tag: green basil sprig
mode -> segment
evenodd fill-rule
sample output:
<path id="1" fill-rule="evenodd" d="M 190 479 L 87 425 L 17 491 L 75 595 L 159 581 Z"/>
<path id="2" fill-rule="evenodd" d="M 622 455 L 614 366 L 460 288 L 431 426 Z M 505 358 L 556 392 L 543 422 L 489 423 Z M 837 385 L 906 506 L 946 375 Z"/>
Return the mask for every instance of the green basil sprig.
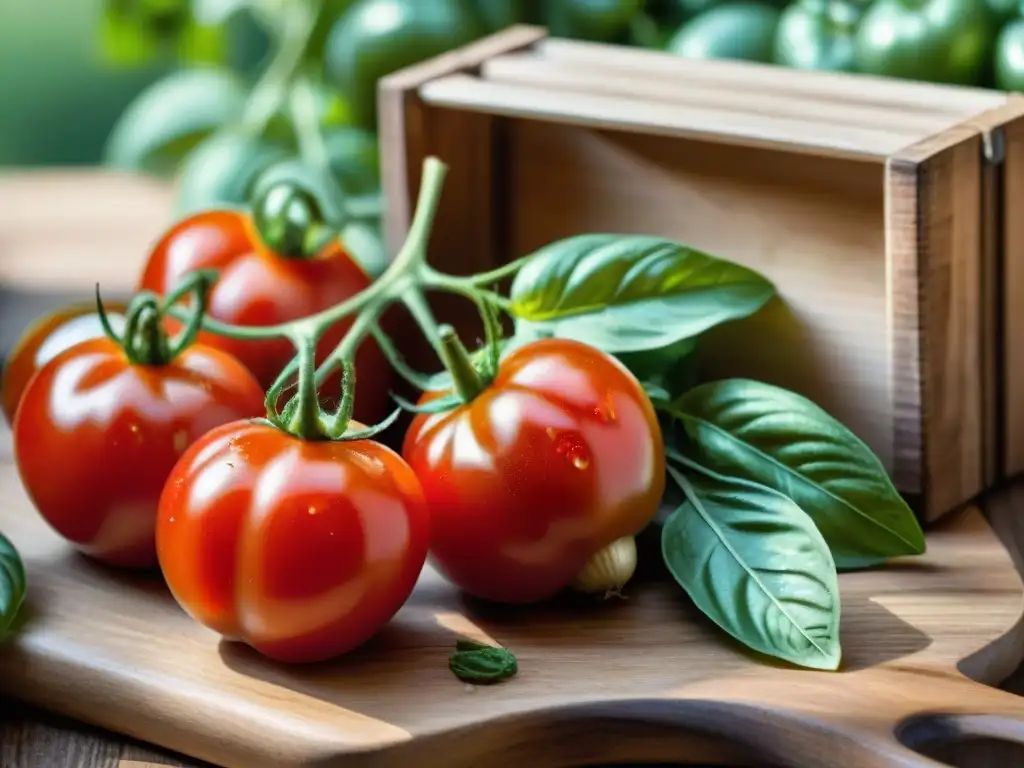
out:
<path id="1" fill-rule="evenodd" d="M 576 339 L 611 353 L 632 352 L 662 348 L 680 340 L 692 338 L 718 324 L 751 315 L 765 305 L 774 294 L 773 285 L 757 272 L 662 238 L 605 234 L 590 234 L 563 239 L 536 251 L 517 273 L 510 291 L 510 311 L 516 320 L 517 335 L 525 331 Z"/>
<path id="2" fill-rule="evenodd" d="M 449 659 L 449 666 L 454 675 L 465 682 L 480 684 L 495 683 L 515 675 L 519 669 L 516 657 L 505 649 L 466 639 L 460 639 Z"/>
<path id="3" fill-rule="evenodd" d="M 813 520 L 828 543 L 839 569 L 851 569 L 873 565 L 895 556 L 922 554 L 926 547 L 923 532 L 908 505 L 898 493 L 876 455 L 846 427 L 808 399 L 787 390 L 758 381 L 734 379 L 701 384 L 662 409 L 681 425 L 685 438 L 680 447 L 686 455 L 719 474 L 755 482 L 779 492 L 795 501 Z"/>
<path id="4" fill-rule="evenodd" d="M 772 490 L 742 481 L 708 477 L 692 482 L 671 466 L 668 471 L 684 491 L 687 500 L 666 520 L 662 534 L 662 551 L 666 566 L 697 606 L 726 632 L 753 649 L 809 668 L 837 670 L 841 659 L 839 636 L 840 602 L 836 570 L 828 546 L 811 520 L 793 501 Z"/>
<path id="5" fill-rule="evenodd" d="M 12 626 L 21 608 L 25 598 L 27 589 L 27 578 L 23 563 L 15 547 L 4 535 L 0 533 L 0 641 L 4 638 Z"/>

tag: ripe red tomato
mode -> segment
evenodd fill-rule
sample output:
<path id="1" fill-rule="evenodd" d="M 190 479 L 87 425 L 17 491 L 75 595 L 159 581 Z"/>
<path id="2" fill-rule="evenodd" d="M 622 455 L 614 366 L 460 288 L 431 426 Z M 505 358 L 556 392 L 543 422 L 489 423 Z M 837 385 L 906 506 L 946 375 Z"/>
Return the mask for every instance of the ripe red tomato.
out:
<path id="1" fill-rule="evenodd" d="M 177 223 L 156 244 L 145 267 L 139 286 L 163 295 L 175 288 L 186 274 L 204 268 L 219 269 L 219 278 L 209 295 L 209 316 L 225 322 L 248 326 L 272 325 L 304 317 L 335 305 L 371 285 L 371 278 L 337 241 L 311 259 L 281 257 L 264 246 L 250 216 L 242 211 L 212 211 L 199 213 Z M 357 368 L 355 418 L 368 423 L 377 423 L 388 414 L 391 369 L 372 338 L 360 345 L 355 362 Z M 200 333 L 199 341 L 232 354 L 245 364 L 266 390 L 296 353 L 288 340 L 240 341 Z M 350 318 L 337 324 L 319 340 L 318 362 L 338 343 L 351 324 Z M 341 394 L 336 376 L 320 391 L 330 398 L 331 393 Z"/>
<path id="2" fill-rule="evenodd" d="M 226 425 L 211 432 L 189 449 L 174 469 L 161 499 L 157 525 L 158 557 L 169 588 L 183 609 L 198 621 L 229 639 L 241 640 L 268 657 L 285 662 L 310 662 L 334 657 L 361 645 L 394 615 L 410 595 L 425 561 L 429 540 L 428 512 L 418 480 L 402 459 L 388 448 L 370 440 L 337 442 L 300 440 L 258 420 Z"/>
<path id="3" fill-rule="evenodd" d="M 34 373 L 43 365 L 58 354 L 83 340 L 103 337 L 104 333 L 97 314 L 95 303 L 65 306 L 37 320 L 28 326 L 9 356 L 4 366 L 0 388 L 3 412 L 8 424 L 13 425 L 16 409 L 26 386 Z M 124 304 L 105 301 L 104 305 L 113 328 L 118 332 L 122 331 Z"/>
<path id="4" fill-rule="evenodd" d="M 654 515 L 664 490 L 665 458 L 659 427 L 652 405 L 635 377 L 620 362 L 599 350 L 572 340 L 546 339 L 522 346 L 505 358 L 493 383 L 471 402 L 445 413 L 416 416 L 406 436 L 402 453 L 421 481 L 431 514 L 431 554 L 440 569 L 455 585 L 478 597 L 508 603 L 534 602 L 550 597 L 568 585 L 592 554 L 615 540 L 638 532 Z M 423 404 L 440 393 L 424 393 Z"/>
<path id="5" fill-rule="evenodd" d="M 161 366 L 131 365 L 120 347 L 108 338 L 83 341 L 52 359 L 33 377 L 23 395 L 14 424 L 15 459 L 24 485 L 44 520 L 80 550 L 110 564 L 132 567 L 149 567 L 156 563 L 154 530 L 159 496 L 172 467 L 190 444 L 211 429 L 226 422 L 259 415 L 263 410 L 263 391 L 242 364 L 221 351 L 194 344 L 169 363 Z"/>

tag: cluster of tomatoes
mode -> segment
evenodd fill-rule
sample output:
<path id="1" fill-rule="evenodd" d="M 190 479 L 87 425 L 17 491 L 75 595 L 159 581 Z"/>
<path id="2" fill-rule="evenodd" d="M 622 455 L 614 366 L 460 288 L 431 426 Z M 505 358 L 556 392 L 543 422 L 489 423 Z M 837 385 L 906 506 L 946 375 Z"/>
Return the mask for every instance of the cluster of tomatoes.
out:
<path id="1" fill-rule="evenodd" d="M 29 329 L 4 370 L 4 412 L 13 425 L 15 457 L 24 486 L 42 517 L 63 537 L 85 554 L 115 566 L 160 569 L 175 600 L 194 618 L 227 638 L 243 641 L 273 660 L 314 662 L 341 654 L 367 641 L 408 600 L 428 555 L 456 586 L 483 599 L 520 603 L 547 599 L 567 586 L 598 550 L 641 529 L 653 517 L 664 487 L 664 451 L 655 412 L 637 379 L 613 357 L 570 339 L 547 339 L 522 345 L 503 360 L 494 380 L 474 399 L 444 412 L 417 414 L 406 434 L 400 454 L 376 440 L 302 439 L 265 420 L 265 393 L 295 354 L 288 340 L 231 340 L 203 330 L 194 343 L 157 363 L 132 354 L 130 335 L 172 333 L 176 321 L 161 315 L 156 329 L 142 327 L 153 318 L 110 314 L 122 338 L 105 333 L 95 311 L 72 307 Z M 265 246 L 248 213 L 222 211 L 197 214 L 176 224 L 155 244 L 141 273 L 139 288 L 164 297 L 194 271 L 216 269 L 216 281 L 208 295 L 207 315 L 222 322 L 251 327 L 283 323 L 327 309 L 369 287 L 371 279 L 336 241 L 311 258 L 286 258 Z M 374 424 L 389 408 L 391 366 L 371 338 L 357 352 L 356 420 Z M 352 323 L 343 319 L 324 335 L 317 350 L 322 359 Z"/>

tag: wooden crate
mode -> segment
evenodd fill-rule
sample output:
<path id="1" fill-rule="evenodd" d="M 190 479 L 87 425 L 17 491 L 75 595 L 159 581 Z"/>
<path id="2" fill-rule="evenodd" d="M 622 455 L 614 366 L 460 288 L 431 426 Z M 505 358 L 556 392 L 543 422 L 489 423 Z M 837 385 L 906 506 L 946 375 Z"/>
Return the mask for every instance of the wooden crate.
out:
<path id="1" fill-rule="evenodd" d="M 1024 194 L 1024 99 L 997 92 L 848 75 L 802 72 L 746 63 L 685 61 L 667 54 L 547 38 L 540 28 L 518 27 L 387 77 L 380 84 L 380 124 L 389 245 L 395 249 L 407 230 L 425 156 L 437 155 L 451 167 L 430 251 L 434 264 L 457 273 L 492 268 L 564 236 L 593 231 L 649 234 L 669 237 L 760 271 L 775 282 L 781 298 L 756 316 L 709 333 L 704 374 L 749 376 L 791 388 L 811 398 L 848 425 L 876 451 L 900 488 L 930 521 L 1024 467 L 1024 352 L 1017 340 L 1024 326 L 1010 321 L 1021 302 L 1024 231 L 1012 212 Z"/>

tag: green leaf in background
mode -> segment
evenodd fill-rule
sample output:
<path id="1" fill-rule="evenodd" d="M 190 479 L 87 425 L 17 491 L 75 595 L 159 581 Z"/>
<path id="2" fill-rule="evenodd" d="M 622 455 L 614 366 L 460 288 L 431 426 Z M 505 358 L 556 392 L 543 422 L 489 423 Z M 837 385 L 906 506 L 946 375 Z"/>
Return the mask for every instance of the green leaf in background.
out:
<path id="1" fill-rule="evenodd" d="M 925 551 L 925 539 L 918 521 L 894 486 L 876 455 L 852 432 L 808 399 L 782 388 L 753 380 L 731 379 L 704 384 L 692 389 L 664 410 L 680 422 L 687 438 L 681 446 L 687 457 L 719 474 L 762 484 L 789 497 L 814 520 L 829 545 L 839 569 L 866 567 L 896 556 L 920 554 Z"/>
<path id="2" fill-rule="evenodd" d="M 289 152 L 285 147 L 266 140 L 231 132 L 220 132 L 205 138 L 184 160 L 178 178 L 178 192 L 176 207 L 177 215 L 187 215 L 204 209 L 239 206 L 247 203 L 249 192 L 258 175 L 275 163 L 288 158 Z"/>
<path id="3" fill-rule="evenodd" d="M 666 50 L 680 57 L 698 59 L 726 59 L 770 62 L 773 58 L 776 30 L 781 15 L 778 10 L 763 3 L 748 1 L 744 2 L 729 2 L 714 6 L 695 17 L 684 25 L 666 44 Z"/>
<path id="4" fill-rule="evenodd" d="M 840 600 L 837 573 L 826 543 L 810 519 L 793 501 L 776 492 L 750 483 L 702 480 L 696 485 L 670 466 L 669 470 L 688 498 L 665 522 L 662 532 L 662 553 L 666 566 L 696 605 L 726 632 L 753 649 L 805 667 L 826 670 L 837 670 L 841 659 L 839 636 Z"/>
<path id="5" fill-rule="evenodd" d="M 223 70 L 206 68 L 176 71 L 155 82 L 137 96 L 122 114 L 109 136 L 104 152 L 104 162 L 117 167 L 159 174 L 169 173 L 182 158 L 204 138 L 241 114 L 246 98 L 246 88 L 235 76 Z"/>
<path id="6" fill-rule="evenodd" d="M 3 639 L 10 629 L 24 601 L 27 589 L 27 578 L 23 563 L 17 551 L 11 542 L 4 535 L 0 533 L 0 639 Z"/>
<path id="7" fill-rule="evenodd" d="M 767 303 L 775 293 L 772 284 L 756 272 L 668 240 L 653 237 L 604 234 L 574 236 L 551 244 L 537 251 L 513 279 L 510 296 L 517 325 L 535 325 L 550 335 L 576 339 L 613 353 L 656 349 L 697 335 L 721 323 L 751 315 Z"/>
<path id="8" fill-rule="evenodd" d="M 193 15 L 189 0 L 106 0 L 104 16 L 101 21 L 101 48 L 106 59 L 117 66 L 138 67 L 164 56 L 175 55 L 183 61 L 216 64 L 223 61 L 226 52 L 225 31 L 222 25 L 202 23 Z"/>

